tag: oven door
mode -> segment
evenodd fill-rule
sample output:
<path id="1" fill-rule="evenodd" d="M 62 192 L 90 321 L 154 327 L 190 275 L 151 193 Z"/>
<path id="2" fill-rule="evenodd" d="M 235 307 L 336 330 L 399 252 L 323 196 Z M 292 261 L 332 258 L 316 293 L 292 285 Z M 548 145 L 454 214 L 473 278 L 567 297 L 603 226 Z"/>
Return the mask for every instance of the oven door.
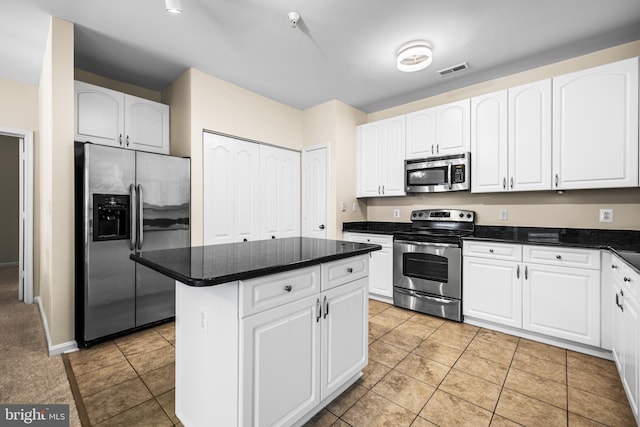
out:
<path id="1" fill-rule="evenodd" d="M 394 242 L 393 285 L 395 287 L 413 290 L 418 292 L 457 299 L 461 299 L 461 248 L 457 244 L 439 243 L 415 242 L 398 240 Z"/>

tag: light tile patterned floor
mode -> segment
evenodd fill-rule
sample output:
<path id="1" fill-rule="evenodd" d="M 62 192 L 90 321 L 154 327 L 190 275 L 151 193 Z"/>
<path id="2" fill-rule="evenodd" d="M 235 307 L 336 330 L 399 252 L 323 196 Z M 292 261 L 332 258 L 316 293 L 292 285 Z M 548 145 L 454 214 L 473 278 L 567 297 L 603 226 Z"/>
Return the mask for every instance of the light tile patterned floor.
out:
<path id="1" fill-rule="evenodd" d="M 481 328 L 424 315 L 370 300 L 369 363 L 361 379 L 309 422 L 307 426 L 474 426 L 634 426 L 635 422 L 613 362 Z M 180 425 L 174 413 L 174 389 L 175 333 L 172 322 L 70 355 L 71 363 L 91 425 L 142 425 L 143 419 L 149 426 Z"/>

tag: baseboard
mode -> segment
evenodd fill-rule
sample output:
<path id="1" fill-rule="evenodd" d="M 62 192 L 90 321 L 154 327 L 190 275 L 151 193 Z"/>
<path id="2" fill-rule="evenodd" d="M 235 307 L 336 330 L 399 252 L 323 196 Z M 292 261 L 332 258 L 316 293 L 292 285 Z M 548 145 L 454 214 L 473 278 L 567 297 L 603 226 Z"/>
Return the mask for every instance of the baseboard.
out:
<path id="1" fill-rule="evenodd" d="M 9 267 L 15 267 L 19 266 L 19 262 L 15 261 L 17 262 L 10 262 L 0 263 L 0 268 Z"/>
<path id="2" fill-rule="evenodd" d="M 40 313 L 43 326 L 45 333 L 49 356 L 54 356 L 59 355 L 63 353 L 73 352 L 78 350 L 77 344 L 75 340 L 70 341 L 55 345 L 52 345 L 50 333 L 48 324 L 42 304 L 42 299 L 38 296 L 34 298 L 34 302 L 37 303 Z"/>

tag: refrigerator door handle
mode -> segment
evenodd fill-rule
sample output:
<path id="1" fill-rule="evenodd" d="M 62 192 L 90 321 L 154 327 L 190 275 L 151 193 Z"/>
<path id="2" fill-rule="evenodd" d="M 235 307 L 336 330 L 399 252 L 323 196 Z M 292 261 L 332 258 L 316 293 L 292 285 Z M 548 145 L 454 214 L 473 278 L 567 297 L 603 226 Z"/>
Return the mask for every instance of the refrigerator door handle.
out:
<path id="1" fill-rule="evenodd" d="M 136 246 L 136 188 L 134 184 L 130 184 L 129 193 L 130 191 L 130 202 L 129 206 L 130 214 L 130 250 L 135 250 Z"/>
<path id="2" fill-rule="evenodd" d="M 143 188 L 141 184 L 138 184 L 138 234 L 139 232 L 138 239 L 138 250 L 142 250 L 144 242 L 143 233 Z"/>

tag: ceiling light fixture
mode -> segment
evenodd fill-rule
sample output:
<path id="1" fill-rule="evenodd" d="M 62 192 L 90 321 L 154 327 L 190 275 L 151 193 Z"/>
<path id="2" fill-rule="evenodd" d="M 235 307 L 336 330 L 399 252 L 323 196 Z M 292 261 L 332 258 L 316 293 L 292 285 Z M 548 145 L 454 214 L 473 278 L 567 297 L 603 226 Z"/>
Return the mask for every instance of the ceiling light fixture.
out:
<path id="1" fill-rule="evenodd" d="M 173 13 L 182 13 L 181 0 L 165 0 L 165 4 L 166 8 L 167 11 Z"/>
<path id="2" fill-rule="evenodd" d="M 421 70 L 429 66 L 432 61 L 432 49 L 430 43 L 423 41 L 414 41 L 407 43 L 400 47 L 397 52 L 397 67 L 400 71 L 407 72 L 412 72 Z"/>

